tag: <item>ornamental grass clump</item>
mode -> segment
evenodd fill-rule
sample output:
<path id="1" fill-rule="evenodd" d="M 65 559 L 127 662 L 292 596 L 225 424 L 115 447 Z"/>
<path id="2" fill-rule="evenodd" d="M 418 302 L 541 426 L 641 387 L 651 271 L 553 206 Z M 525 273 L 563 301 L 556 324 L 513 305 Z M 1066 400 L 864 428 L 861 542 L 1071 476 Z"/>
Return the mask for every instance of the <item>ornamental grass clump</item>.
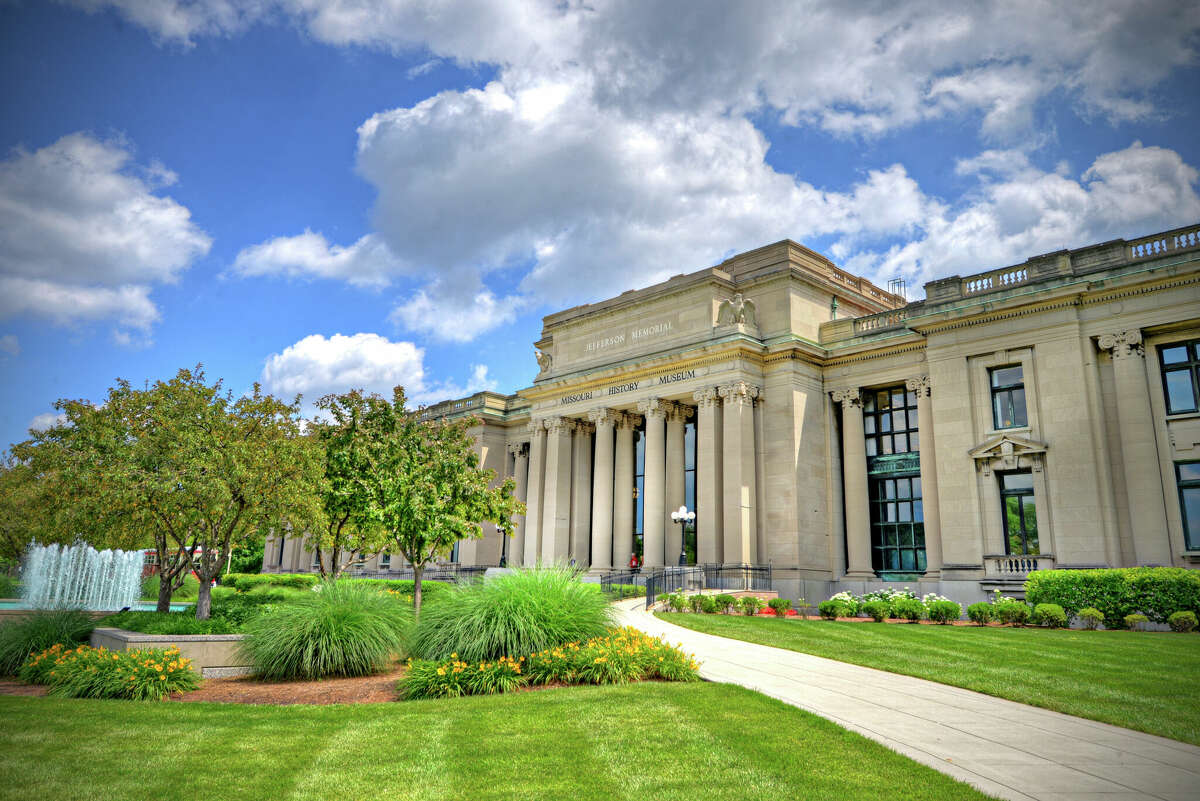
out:
<path id="1" fill-rule="evenodd" d="M 436 604 L 423 610 L 412 637 L 411 648 L 414 655 L 427 659 L 444 660 L 456 653 L 467 663 L 495 660 L 500 657 L 533 653 L 574 641 L 579 642 L 603 635 L 612 622 L 612 611 L 605 596 L 592 585 L 582 583 L 574 571 L 564 567 L 523 568 L 475 583 L 449 587 Z"/>
<path id="2" fill-rule="evenodd" d="M 191 661 L 181 656 L 178 648 L 113 651 L 81 645 L 71 649 L 57 645 L 30 657 L 21 669 L 20 678 L 29 683 L 50 685 L 50 695 L 66 697 L 144 700 L 161 700 L 171 693 L 194 690 L 199 686 L 200 678 L 191 668 Z"/>
<path id="3" fill-rule="evenodd" d="M 407 673 L 396 685 L 401 698 L 410 699 L 503 693 L 527 685 L 584 684 L 619 684 L 652 679 L 672 681 L 695 681 L 699 679 L 698 666 L 692 657 L 658 638 L 653 638 L 632 628 L 625 627 L 582 642 L 573 641 L 518 658 L 503 657 L 493 660 L 467 660 L 457 653 L 442 661 L 410 660 Z"/>
<path id="4" fill-rule="evenodd" d="M 68 647 L 87 639 L 95 625 L 86 613 L 76 609 L 34 610 L 0 626 L 0 675 L 15 675 L 28 658 L 57 644 Z"/>
<path id="5" fill-rule="evenodd" d="M 289 603 L 269 606 L 245 624 L 242 650 L 259 677 L 277 679 L 314 679 L 329 676 L 364 676 L 386 668 L 394 656 L 403 652 L 405 642 L 411 630 L 411 609 L 376 588 L 346 581 L 323 584 L 320 592 L 308 592 Z"/>

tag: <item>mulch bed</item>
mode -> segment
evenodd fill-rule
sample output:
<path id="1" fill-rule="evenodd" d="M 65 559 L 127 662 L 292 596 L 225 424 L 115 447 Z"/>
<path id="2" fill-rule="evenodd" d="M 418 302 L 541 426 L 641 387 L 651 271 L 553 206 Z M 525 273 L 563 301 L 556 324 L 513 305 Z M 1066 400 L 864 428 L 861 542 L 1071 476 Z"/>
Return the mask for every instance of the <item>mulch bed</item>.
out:
<path id="1" fill-rule="evenodd" d="M 15 680 L 0 680 L 0 695 L 27 696 L 31 696 L 38 697 L 47 695 L 49 688 L 43 685 L 34 685 L 28 684 Z"/>
<path id="2" fill-rule="evenodd" d="M 397 700 L 395 684 L 405 671 L 402 666 L 386 673 L 358 678 L 332 678 L 315 681 L 263 681 L 250 677 L 205 679 L 199 689 L 191 692 L 173 694 L 168 700 L 182 702 L 207 702 L 280 705 L 303 704 L 346 704 L 377 703 Z"/>

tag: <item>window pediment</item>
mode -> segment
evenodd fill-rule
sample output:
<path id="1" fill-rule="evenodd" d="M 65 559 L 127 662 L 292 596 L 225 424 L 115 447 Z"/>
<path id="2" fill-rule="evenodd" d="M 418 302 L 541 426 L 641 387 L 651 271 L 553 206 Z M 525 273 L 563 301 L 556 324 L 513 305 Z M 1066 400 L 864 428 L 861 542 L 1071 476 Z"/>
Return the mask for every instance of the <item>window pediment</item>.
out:
<path id="1" fill-rule="evenodd" d="M 1031 469 L 1035 472 L 1040 472 L 1048 445 L 1043 442 L 1010 434 L 998 434 L 967 452 L 974 459 L 977 469 L 986 475 L 994 471 Z"/>

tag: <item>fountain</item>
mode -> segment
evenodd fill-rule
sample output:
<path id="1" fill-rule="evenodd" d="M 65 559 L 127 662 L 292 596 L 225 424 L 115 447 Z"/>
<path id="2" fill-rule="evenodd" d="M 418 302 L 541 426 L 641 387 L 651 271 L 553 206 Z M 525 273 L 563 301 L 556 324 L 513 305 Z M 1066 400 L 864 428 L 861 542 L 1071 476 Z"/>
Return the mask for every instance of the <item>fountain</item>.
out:
<path id="1" fill-rule="evenodd" d="M 144 555 L 143 551 L 97 550 L 85 544 L 40 546 L 35 544 L 30 549 L 22 569 L 22 606 L 35 609 L 73 607 L 96 611 L 120 610 L 137 604 L 140 594 Z"/>

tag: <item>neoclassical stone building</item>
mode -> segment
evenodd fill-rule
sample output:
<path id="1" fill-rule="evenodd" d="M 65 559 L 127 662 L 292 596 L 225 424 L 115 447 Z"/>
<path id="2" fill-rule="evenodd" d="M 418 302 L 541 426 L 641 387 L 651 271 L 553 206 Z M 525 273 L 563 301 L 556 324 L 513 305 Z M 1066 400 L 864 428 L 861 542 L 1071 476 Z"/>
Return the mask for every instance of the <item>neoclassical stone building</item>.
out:
<path id="1" fill-rule="evenodd" d="M 529 510 L 506 541 L 493 529 L 483 540 L 463 543 L 454 557 L 461 563 L 486 565 L 568 561 L 597 570 L 625 566 L 636 552 L 646 568 L 684 563 L 770 564 L 780 593 L 814 600 L 891 581 L 971 602 L 997 586 L 1011 587 L 1033 569 L 1145 565 L 1200 566 L 1200 227 L 1194 226 L 1127 242 L 1122 240 L 1037 256 L 1020 265 L 926 283 L 924 300 L 910 302 L 842 269 L 791 240 L 772 244 L 650 287 L 547 316 L 535 351 L 540 369 L 531 387 L 509 396 L 486 392 L 427 408 L 428 417 L 474 415 L 483 464 L 513 478 Z M 304 569 L 311 556 L 271 543 L 266 569 Z M 695 524 L 682 531 L 669 514 L 682 505 L 696 512 Z"/>

